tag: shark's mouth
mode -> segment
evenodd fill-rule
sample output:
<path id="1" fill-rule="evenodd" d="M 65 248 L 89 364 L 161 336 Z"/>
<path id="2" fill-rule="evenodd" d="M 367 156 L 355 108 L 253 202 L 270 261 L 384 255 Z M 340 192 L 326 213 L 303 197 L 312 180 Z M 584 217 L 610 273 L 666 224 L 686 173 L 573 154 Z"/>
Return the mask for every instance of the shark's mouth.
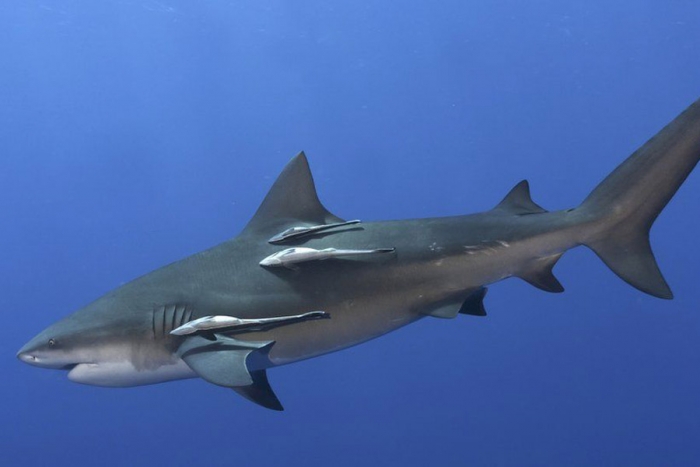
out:
<path id="1" fill-rule="evenodd" d="M 79 365 L 79 363 L 76 363 L 72 364 L 68 364 L 60 368 L 62 370 L 66 370 L 70 372 L 72 370 L 77 366 Z"/>

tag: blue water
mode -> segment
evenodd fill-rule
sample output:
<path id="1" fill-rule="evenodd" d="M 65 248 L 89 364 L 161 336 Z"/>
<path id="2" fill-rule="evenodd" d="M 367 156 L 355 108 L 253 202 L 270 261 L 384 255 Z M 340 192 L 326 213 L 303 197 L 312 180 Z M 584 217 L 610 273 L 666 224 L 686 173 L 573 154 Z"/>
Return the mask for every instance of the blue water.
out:
<path id="1" fill-rule="evenodd" d="M 700 461 L 700 173 L 693 173 L 651 231 L 656 254 L 677 299 L 668 302 L 646 296 L 620 281 L 588 249 L 569 251 L 555 270 L 568 292 L 548 295 L 514 278 L 492 287 L 486 302 L 488 318 L 427 319 L 362 346 L 270 371 L 271 383 L 287 409 L 281 413 L 266 411 L 221 388 L 194 379 L 131 389 L 106 389 L 72 384 L 62 372 L 32 368 L 14 359 L 18 348 L 43 328 L 109 290 L 141 274 L 232 237 L 240 231 L 285 163 L 299 150 L 307 151 L 323 203 L 341 217 L 371 220 L 465 214 L 491 208 L 522 178 L 530 179 L 534 200 L 550 210 L 573 207 L 618 163 L 700 95 L 700 3 L 694 0 L 581 2 L 573 0 L 468 2 L 463 0 L 382 2 L 300 1 L 151 1 L 6 0 L 0 3 L 0 162 L 1 320 L 0 451 L 3 465 L 216 465 L 261 466 L 698 465 Z"/>

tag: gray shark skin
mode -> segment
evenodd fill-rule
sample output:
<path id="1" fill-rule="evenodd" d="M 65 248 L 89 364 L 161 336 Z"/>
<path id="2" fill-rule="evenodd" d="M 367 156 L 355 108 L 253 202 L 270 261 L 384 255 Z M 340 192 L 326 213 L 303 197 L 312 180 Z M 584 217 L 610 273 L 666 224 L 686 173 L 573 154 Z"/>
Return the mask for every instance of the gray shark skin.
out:
<path id="1" fill-rule="evenodd" d="M 578 207 L 549 213 L 531 200 L 527 182 L 521 182 L 492 211 L 453 217 L 347 224 L 324 208 L 319 202 L 305 155 L 301 153 L 288 164 L 245 229 L 235 238 L 145 275 L 109 293 L 44 330 L 19 351 L 18 359 L 39 367 L 67 370 L 71 381 L 102 386 L 132 386 L 196 377 L 230 388 L 254 402 L 271 409 L 283 410 L 268 382 L 266 370 L 356 345 L 426 317 L 453 318 L 459 314 L 485 315 L 483 300 L 487 285 L 516 276 L 547 292 L 564 291 L 551 271 L 562 253 L 581 244 L 592 249 L 618 276 L 641 291 L 667 300 L 673 296 L 657 265 L 649 244 L 649 231 L 655 219 L 700 159 L 700 100 L 687 109 L 606 177 Z M 292 247 L 367 251 L 393 249 L 391 253 L 374 260 L 372 255 L 297 263 L 293 269 L 260 267 L 262 259 Z M 226 326 L 182 336 L 171 332 L 190 322 L 207 317 L 215 318 L 194 323 L 227 321 L 226 316 L 246 320 L 272 320 L 275 326 Z M 287 235 L 298 230 L 305 235 Z"/>

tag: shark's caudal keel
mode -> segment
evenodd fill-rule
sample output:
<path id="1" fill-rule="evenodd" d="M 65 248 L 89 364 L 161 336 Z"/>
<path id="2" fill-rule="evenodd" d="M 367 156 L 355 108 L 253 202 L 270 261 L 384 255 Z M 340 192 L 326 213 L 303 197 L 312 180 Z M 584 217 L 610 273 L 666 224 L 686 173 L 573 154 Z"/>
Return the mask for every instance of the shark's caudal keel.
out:
<path id="1" fill-rule="evenodd" d="M 548 292 L 564 291 L 551 270 L 565 250 L 581 245 L 590 247 L 618 276 L 644 292 L 666 299 L 672 296 L 651 252 L 648 234 L 653 222 L 700 159 L 700 103 L 696 102 L 610 174 L 577 208 L 549 213 L 531 200 L 527 183 L 522 181 L 490 212 L 458 217 L 365 223 L 346 221 L 331 214 L 319 202 L 305 156 L 301 153 L 285 168 L 245 230 L 234 239 L 143 276 L 115 290 L 43 331 L 19 351 L 20 360 L 38 367 L 68 370 L 69 378 L 77 382 L 105 386 L 132 386 L 198 376 L 209 382 L 232 389 L 260 405 L 277 410 L 283 409 L 267 380 L 266 369 L 356 345 L 425 317 L 453 318 L 459 314 L 484 316 L 485 286 L 515 275 Z"/>

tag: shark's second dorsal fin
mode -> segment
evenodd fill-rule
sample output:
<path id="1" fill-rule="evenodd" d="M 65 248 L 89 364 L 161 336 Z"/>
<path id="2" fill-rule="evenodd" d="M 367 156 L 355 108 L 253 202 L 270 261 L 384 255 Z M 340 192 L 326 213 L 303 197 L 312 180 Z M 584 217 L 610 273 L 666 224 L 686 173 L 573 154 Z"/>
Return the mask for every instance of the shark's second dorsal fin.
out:
<path id="1" fill-rule="evenodd" d="M 275 182 L 255 214 L 242 233 L 263 233 L 268 232 L 277 233 L 280 227 L 296 223 L 322 224 L 340 222 L 344 221 L 329 212 L 319 201 L 306 156 L 302 151 L 289 162 Z"/>
<path id="2" fill-rule="evenodd" d="M 527 214 L 543 213 L 547 211 L 535 203 L 531 198 L 528 180 L 523 180 L 516 185 L 496 207 L 495 209 L 505 210 L 511 213 L 520 215 Z"/>

